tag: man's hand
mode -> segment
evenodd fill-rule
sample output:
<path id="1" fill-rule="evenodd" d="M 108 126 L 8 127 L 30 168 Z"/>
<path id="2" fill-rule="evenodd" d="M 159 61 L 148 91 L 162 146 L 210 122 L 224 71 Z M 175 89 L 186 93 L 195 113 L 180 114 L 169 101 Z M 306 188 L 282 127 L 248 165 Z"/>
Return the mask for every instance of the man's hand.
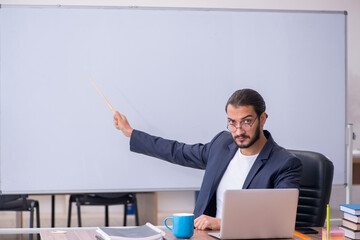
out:
<path id="1" fill-rule="evenodd" d="M 128 122 L 128 121 L 125 116 L 121 114 L 117 111 L 114 114 L 114 125 L 116 129 L 121 130 L 126 137 L 130 137 L 132 133 L 133 129 Z"/>
<path id="2" fill-rule="evenodd" d="M 194 224 L 195 228 L 199 230 L 211 229 L 212 230 L 219 230 L 221 225 L 221 219 L 212 217 L 206 215 L 202 215 L 195 219 Z"/>

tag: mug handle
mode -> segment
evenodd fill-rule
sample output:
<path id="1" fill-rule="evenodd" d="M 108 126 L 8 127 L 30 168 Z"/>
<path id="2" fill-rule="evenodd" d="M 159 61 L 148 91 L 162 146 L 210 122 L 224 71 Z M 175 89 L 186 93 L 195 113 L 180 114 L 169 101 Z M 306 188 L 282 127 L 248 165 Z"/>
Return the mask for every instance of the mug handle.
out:
<path id="1" fill-rule="evenodd" d="M 173 217 L 167 217 L 166 219 L 165 217 L 164 224 L 166 227 L 167 228 L 171 231 L 173 231 L 173 229 L 171 229 L 171 228 L 167 226 L 166 221 L 169 219 L 173 219 Z"/>

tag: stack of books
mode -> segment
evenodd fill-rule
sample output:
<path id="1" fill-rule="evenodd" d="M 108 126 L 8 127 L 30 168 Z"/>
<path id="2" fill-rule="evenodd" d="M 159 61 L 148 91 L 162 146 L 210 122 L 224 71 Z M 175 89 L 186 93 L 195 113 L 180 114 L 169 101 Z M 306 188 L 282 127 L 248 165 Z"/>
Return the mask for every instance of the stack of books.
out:
<path id="1" fill-rule="evenodd" d="M 344 231 L 337 229 L 329 229 L 329 240 L 343 240 L 344 238 Z M 322 233 L 322 240 L 326 240 L 328 239 L 327 234 L 327 229 L 325 228 L 323 228 Z"/>
<path id="2" fill-rule="evenodd" d="M 360 239 L 360 204 L 343 204 L 341 205 L 340 206 L 340 210 L 345 213 L 344 214 L 341 227 L 339 228 L 344 231 L 345 235 L 345 237 L 352 239 Z"/>

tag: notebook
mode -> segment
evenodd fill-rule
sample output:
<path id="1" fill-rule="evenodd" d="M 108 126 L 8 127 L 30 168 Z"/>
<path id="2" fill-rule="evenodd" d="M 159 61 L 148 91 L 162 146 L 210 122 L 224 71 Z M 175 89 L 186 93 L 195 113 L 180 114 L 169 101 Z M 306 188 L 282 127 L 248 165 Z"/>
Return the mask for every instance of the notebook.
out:
<path id="1" fill-rule="evenodd" d="M 208 233 L 212 236 L 221 239 L 245 239 L 268 238 L 293 238 L 294 234 L 296 216 L 299 190 L 297 189 L 247 189 L 243 190 L 229 190 L 225 191 L 223 205 L 223 214 L 219 233 Z"/>

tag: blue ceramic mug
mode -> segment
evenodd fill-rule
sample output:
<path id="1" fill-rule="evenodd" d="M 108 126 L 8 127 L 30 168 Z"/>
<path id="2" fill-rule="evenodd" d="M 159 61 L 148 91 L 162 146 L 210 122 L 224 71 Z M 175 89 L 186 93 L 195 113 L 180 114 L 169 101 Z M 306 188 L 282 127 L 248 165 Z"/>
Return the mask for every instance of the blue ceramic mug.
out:
<path id="1" fill-rule="evenodd" d="M 164 224 L 168 229 L 172 231 L 175 237 L 180 238 L 189 238 L 193 235 L 194 229 L 194 214 L 188 213 L 176 213 L 178 214 L 173 214 L 173 216 L 172 217 L 168 217 L 164 220 Z M 172 219 L 173 221 L 173 228 L 171 229 L 166 223 L 167 219 Z"/>

